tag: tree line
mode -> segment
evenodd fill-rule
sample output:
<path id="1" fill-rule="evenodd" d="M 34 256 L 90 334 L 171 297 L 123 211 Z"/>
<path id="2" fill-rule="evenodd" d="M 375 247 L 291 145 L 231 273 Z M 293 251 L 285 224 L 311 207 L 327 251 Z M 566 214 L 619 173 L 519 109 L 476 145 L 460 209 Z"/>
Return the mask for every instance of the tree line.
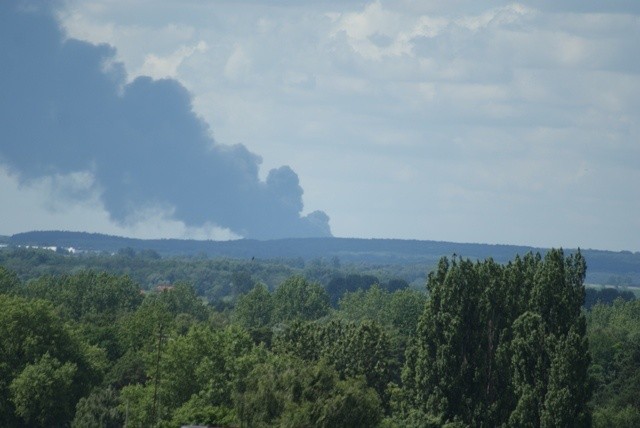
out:
<path id="1" fill-rule="evenodd" d="M 580 252 L 568 255 L 554 249 L 543 256 L 530 253 L 504 264 L 453 257 L 441 259 L 426 281 L 426 289 L 420 291 L 394 280 L 364 285 L 378 278 L 334 276 L 324 284 L 302 275 L 290 275 L 274 287 L 255 279 L 250 271 L 239 270 L 230 278 L 235 288 L 222 302 L 205 300 L 191 284 L 178 282 L 146 292 L 129 275 L 87 270 L 48 274 L 24 280 L 10 269 L 0 266 L 0 397 L 0 425 L 8 427 L 38 426 L 83 427 L 172 427 L 189 424 L 253 427 L 318 427 L 609 426 L 640 426 L 640 303 L 619 299 L 610 304 L 597 303 L 584 309 L 586 263 Z"/>

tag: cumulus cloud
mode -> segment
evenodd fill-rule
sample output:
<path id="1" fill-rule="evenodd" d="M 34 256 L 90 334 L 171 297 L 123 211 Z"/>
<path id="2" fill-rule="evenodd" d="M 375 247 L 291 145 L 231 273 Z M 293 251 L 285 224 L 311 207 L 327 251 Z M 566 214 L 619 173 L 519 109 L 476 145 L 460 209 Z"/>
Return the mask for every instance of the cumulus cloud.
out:
<path id="1" fill-rule="evenodd" d="M 140 217 L 167 216 L 192 228 L 225 228 L 241 236 L 256 238 L 330 236 L 328 216 L 320 211 L 303 217 L 302 189 L 296 172 L 285 166 L 270 171 L 265 182 L 258 177 L 261 158 L 242 145 L 226 146 L 215 141 L 207 124 L 193 112 L 191 95 L 177 80 L 140 76 L 129 82 L 123 65 L 116 60 L 114 48 L 66 38 L 53 17 L 53 11 L 43 2 L 3 2 L 0 6 L 0 55 L 3 66 L 0 70 L 0 127 L 1 134 L 0 160 L 23 184 L 49 177 L 58 181 L 56 188 L 66 189 L 66 197 L 80 199 L 96 193 L 112 219 L 121 224 L 139 223 Z M 183 59 L 207 48 L 204 43 L 184 48 L 165 58 L 147 57 L 146 65 L 155 76 L 173 76 Z"/>
<path id="2" fill-rule="evenodd" d="M 173 78 L 177 77 L 178 69 L 184 61 L 196 53 L 205 53 L 208 47 L 205 41 L 199 41 L 195 46 L 180 46 L 177 50 L 166 56 L 162 56 L 151 53 L 146 55 L 143 65 L 137 74 L 149 76 L 156 79 L 169 78 Z"/>

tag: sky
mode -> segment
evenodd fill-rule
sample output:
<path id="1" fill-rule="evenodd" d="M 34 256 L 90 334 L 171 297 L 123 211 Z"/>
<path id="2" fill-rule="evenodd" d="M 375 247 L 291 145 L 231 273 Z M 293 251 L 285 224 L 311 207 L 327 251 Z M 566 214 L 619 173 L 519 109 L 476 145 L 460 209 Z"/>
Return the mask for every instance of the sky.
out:
<path id="1" fill-rule="evenodd" d="M 324 236 L 414 239 L 640 251 L 640 1 L 410 1 L 359 1 L 75 0 L 47 2 L 17 0 L 0 5 L 0 92 L 0 148 L 0 235 L 33 230 L 79 230 L 144 238 L 257 239 L 292 236 Z"/>

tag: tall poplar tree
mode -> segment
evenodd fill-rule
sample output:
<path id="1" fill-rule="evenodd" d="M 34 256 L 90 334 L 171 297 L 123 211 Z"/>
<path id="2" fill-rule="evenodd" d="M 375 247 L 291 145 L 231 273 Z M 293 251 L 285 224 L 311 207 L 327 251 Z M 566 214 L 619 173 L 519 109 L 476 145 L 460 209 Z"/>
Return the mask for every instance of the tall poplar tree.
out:
<path id="1" fill-rule="evenodd" d="M 581 311 L 584 294 L 585 261 L 580 252 L 565 258 L 563 250 L 550 250 L 543 258 L 530 254 L 501 266 L 490 259 L 478 263 L 458 258 L 441 260 L 436 271 L 429 275 L 427 286 L 431 295 L 419 322 L 417 334 L 408 351 L 403 377 L 405 409 L 412 409 L 431 424 L 457 423 L 473 426 L 587 426 L 590 420 L 586 404 L 590 395 L 587 371 L 589 356 L 585 333 L 585 321 Z"/>

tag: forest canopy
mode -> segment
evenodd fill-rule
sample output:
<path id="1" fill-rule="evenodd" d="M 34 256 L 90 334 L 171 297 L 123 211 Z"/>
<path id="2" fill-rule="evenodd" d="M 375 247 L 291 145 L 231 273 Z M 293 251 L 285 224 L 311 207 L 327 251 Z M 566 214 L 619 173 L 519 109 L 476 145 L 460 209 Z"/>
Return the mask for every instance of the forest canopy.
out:
<path id="1" fill-rule="evenodd" d="M 608 304 L 596 302 L 584 309 L 586 261 L 580 252 L 567 255 L 561 250 L 551 250 L 544 255 L 529 253 L 503 264 L 490 259 L 476 261 L 455 256 L 441 259 L 426 281 L 426 287 L 415 287 L 388 274 L 357 274 L 334 262 L 330 269 L 317 264 L 270 271 L 281 280 L 273 286 L 260 280 L 267 266 L 255 269 L 229 261 L 219 261 L 218 273 L 228 280 L 228 291 L 218 299 L 186 282 L 171 282 L 146 290 L 134 279 L 146 265 L 127 264 L 130 275 L 64 267 L 26 279 L 0 264 L 0 393 L 7 398 L 0 406 L 0 425 L 10 427 L 35 426 L 85 427 L 90 426 L 170 427 L 192 424 L 223 426 L 429 427 L 446 426 L 608 426 L 637 426 L 640 416 L 637 394 L 640 389 L 640 361 L 636 343 L 640 312 L 637 301 L 618 299 Z M 139 255 L 123 253 L 111 262 L 137 259 Z M 173 261 L 175 272 L 187 266 Z M 148 260 L 162 260 L 149 253 Z"/>

